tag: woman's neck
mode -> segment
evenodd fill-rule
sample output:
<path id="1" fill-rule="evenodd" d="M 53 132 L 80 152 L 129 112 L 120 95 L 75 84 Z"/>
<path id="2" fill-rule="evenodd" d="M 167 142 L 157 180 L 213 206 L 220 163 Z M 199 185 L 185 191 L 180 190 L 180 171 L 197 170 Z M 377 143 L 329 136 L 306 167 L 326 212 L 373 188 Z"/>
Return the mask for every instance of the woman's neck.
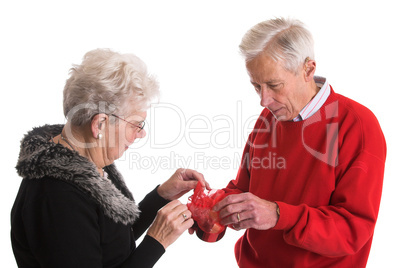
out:
<path id="1" fill-rule="evenodd" d="M 105 150 L 104 146 L 101 146 L 101 141 L 93 138 L 90 129 L 89 132 L 85 126 L 81 127 L 73 126 L 67 123 L 64 127 L 61 134 L 57 137 L 55 137 L 55 142 L 59 142 L 64 146 L 79 153 L 82 156 L 86 157 L 90 161 L 94 163 L 100 175 L 103 177 L 104 173 L 103 168 L 107 165 L 105 159 Z"/>

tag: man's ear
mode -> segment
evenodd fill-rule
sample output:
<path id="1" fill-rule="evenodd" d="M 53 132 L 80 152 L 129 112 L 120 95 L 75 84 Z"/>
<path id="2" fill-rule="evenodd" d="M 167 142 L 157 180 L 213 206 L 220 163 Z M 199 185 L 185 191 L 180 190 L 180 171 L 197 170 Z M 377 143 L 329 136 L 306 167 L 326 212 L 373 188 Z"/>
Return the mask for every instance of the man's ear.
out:
<path id="1" fill-rule="evenodd" d="M 304 66 L 304 77 L 306 82 L 308 82 L 313 81 L 316 68 L 316 64 L 315 60 L 312 60 L 308 58 L 307 57 Z"/>
<path id="2" fill-rule="evenodd" d="M 91 129 L 93 138 L 98 139 L 100 134 L 104 131 L 106 126 L 105 126 L 108 119 L 108 115 L 101 113 L 102 114 L 97 114 L 92 118 L 91 125 Z"/>

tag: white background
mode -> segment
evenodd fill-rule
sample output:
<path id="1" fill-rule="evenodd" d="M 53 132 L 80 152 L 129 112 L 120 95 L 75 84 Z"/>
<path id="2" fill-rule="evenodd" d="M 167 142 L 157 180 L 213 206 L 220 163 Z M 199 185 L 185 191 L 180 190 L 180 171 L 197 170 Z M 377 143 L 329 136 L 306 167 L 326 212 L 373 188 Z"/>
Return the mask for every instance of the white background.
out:
<path id="1" fill-rule="evenodd" d="M 0 190 L 0 238 L 2 267 L 16 267 L 10 243 L 10 212 L 20 181 L 14 169 L 17 160 L 20 140 L 25 132 L 35 126 L 65 122 L 62 111 L 62 92 L 71 64 L 80 62 L 85 52 L 100 47 L 136 54 L 146 62 L 150 71 L 158 76 L 162 93 L 160 106 L 156 106 L 147 119 L 147 138 L 135 144 L 117 164 L 138 201 L 158 184 L 166 180 L 179 166 L 196 169 L 203 173 L 214 189 L 223 187 L 237 174 L 236 157 L 241 155 L 249 124 L 261 110 L 258 99 L 249 83 L 242 58 L 238 55 L 238 45 L 245 31 L 260 21 L 280 16 L 297 18 L 303 21 L 313 33 L 316 45 L 317 75 L 326 76 L 336 91 L 369 107 L 378 117 L 387 141 L 388 152 L 382 202 L 368 267 L 401 267 L 401 215 L 400 211 L 401 177 L 398 166 L 401 162 L 400 114 L 401 41 L 402 19 L 396 1 L 258 1 L 117 1 L 71 1 L 3 1 L 0 5 L 0 31 L 1 143 L 2 186 Z M 169 248 L 156 267 L 236 267 L 233 250 L 235 242 L 242 233 L 228 230 L 225 237 L 218 243 L 207 244 L 186 233 Z M 173 154 L 175 161 L 154 167 L 146 160 L 165 161 Z M 215 136 L 211 133 L 226 127 L 228 131 Z M 181 199 L 186 202 L 187 195 Z"/>

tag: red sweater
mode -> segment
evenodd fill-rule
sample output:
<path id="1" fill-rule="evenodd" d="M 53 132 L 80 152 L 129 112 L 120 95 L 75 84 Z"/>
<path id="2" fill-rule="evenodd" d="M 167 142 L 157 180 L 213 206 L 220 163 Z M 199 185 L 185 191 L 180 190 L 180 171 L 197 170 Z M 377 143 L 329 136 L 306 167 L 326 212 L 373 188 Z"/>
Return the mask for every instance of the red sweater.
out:
<path id="1" fill-rule="evenodd" d="M 241 166 L 236 179 L 229 183 L 228 188 L 252 193 L 261 198 L 276 202 L 280 209 L 279 221 L 273 229 L 262 231 L 249 228 L 236 244 L 235 249 L 236 258 L 240 267 L 284 267 L 365 267 L 370 249 L 381 197 L 386 151 L 385 140 L 378 121 L 371 111 L 358 103 L 332 91 L 323 107 L 308 119 L 298 122 L 278 122 L 267 109 L 263 110 L 245 147 Z"/>

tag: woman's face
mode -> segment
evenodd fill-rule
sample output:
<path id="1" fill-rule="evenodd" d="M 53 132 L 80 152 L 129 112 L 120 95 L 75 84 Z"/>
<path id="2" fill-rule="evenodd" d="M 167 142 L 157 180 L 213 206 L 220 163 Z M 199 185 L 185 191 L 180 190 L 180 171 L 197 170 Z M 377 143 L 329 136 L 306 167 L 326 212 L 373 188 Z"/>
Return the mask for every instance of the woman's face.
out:
<path id="1" fill-rule="evenodd" d="M 137 112 L 127 117 L 117 115 L 114 119 L 115 120 L 114 124 L 109 124 L 109 129 L 107 137 L 107 155 L 108 159 L 112 162 L 117 159 L 121 157 L 124 153 L 134 142 L 137 138 L 143 138 L 146 134 L 145 130 L 140 128 L 147 115 L 147 112 Z M 108 116 L 112 117 L 113 115 Z"/>

